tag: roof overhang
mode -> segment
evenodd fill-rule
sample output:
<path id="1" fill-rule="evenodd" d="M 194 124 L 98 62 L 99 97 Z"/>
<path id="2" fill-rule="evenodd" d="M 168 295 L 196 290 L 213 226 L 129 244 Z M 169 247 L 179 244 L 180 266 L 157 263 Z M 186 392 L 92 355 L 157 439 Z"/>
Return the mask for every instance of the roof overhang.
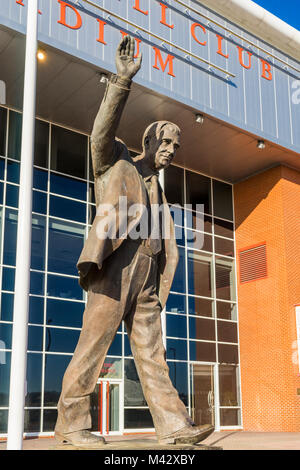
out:
<path id="1" fill-rule="evenodd" d="M 254 34 L 283 52 L 300 61 L 300 32 L 252 1 L 250 0 L 196 0 L 201 4 L 230 20 Z"/>

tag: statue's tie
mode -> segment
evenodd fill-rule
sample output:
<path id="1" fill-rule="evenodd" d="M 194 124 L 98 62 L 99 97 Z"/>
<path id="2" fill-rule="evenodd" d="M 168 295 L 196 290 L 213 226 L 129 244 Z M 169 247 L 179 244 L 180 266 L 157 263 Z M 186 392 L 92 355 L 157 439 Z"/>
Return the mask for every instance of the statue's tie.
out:
<path id="1" fill-rule="evenodd" d="M 158 175 L 154 174 L 151 178 L 151 185 L 149 191 L 149 196 L 151 208 L 151 234 L 148 241 L 151 250 L 153 254 L 157 254 L 161 251 L 162 247 L 161 234 L 161 218 L 159 208 L 161 202 L 160 193 L 160 189 L 158 181 Z"/>

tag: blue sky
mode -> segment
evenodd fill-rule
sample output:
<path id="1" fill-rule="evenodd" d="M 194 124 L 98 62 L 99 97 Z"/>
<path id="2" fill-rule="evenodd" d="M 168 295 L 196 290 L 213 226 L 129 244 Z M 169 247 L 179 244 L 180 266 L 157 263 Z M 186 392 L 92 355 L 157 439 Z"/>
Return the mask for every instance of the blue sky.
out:
<path id="1" fill-rule="evenodd" d="M 252 0 L 256 3 L 272 13 L 280 18 L 292 26 L 299 30 L 300 30 L 300 0 Z"/>

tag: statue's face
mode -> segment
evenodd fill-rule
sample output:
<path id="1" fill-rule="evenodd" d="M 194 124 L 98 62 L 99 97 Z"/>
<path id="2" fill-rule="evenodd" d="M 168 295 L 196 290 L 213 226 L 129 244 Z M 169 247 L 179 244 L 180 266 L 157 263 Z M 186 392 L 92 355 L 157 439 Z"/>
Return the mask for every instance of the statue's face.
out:
<path id="1" fill-rule="evenodd" d="M 162 130 L 158 140 L 155 136 L 150 138 L 145 142 L 145 159 L 147 163 L 150 168 L 157 171 L 168 167 L 174 158 L 177 150 L 180 146 L 180 135 L 176 129 L 170 125 L 166 125 Z"/>

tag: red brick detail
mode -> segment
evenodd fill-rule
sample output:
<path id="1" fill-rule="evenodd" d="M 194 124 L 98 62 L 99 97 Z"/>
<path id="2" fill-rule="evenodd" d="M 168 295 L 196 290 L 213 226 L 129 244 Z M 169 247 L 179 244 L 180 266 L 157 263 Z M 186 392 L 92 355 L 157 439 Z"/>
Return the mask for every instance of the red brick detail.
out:
<path id="1" fill-rule="evenodd" d="M 243 426 L 245 431 L 284 432 L 300 432 L 300 396 L 296 394 L 300 386 L 299 364 L 294 360 L 297 336 L 295 316 L 295 305 L 300 303 L 300 219 L 299 215 L 300 199 L 300 172 L 289 168 L 278 166 L 234 185 L 236 236 L 237 252 L 265 243 L 267 248 L 267 277 L 255 282 L 243 282 L 238 284 L 239 330 L 241 375 L 241 388 L 243 415 Z M 239 263 L 237 263 L 238 279 L 241 275 Z"/>

